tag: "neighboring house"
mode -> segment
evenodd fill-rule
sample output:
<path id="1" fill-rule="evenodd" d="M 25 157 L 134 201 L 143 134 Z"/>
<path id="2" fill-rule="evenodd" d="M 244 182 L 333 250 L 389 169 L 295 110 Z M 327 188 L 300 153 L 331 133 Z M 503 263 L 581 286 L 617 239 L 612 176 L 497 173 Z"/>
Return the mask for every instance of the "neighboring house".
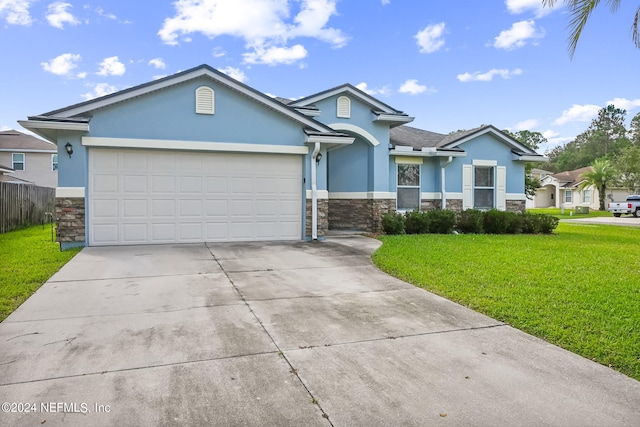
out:
<path id="1" fill-rule="evenodd" d="M 588 166 L 575 170 L 562 172 L 555 174 L 549 174 L 541 178 L 541 186 L 536 193 L 534 200 L 534 207 L 539 208 L 551 207 L 572 209 L 578 206 L 588 206 L 590 209 L 599 210 L 599 191 L 592 185 L 581 188 L 584 181 L 582 175 L 586 172 L 592 171 L 594 167 Z M 607 188 L 606 201 L 626 200 L 626 196 L 630 194 L 626 189 L 620 188 Z"/>
<path id="2" fill-rule="evenodd" d="M 529 175 L 533 178 L 537 179 L 541 182 L 546 176 L 554 174 L 552 172 L 537 168 L 532 168 Z M 528 209 L 537 207 L 536 204 L 536 195 L 531 199 L 527 198 L 526 203 L 526 208 Z"/>
<path id="3" fill-rule="evenodd" d="M 67 146 L 73 154 L 61 156 L 57 194 L 60 239 L 64 246 L 301 239 L 315 239 L 329 229 L 379 230 L 382 213 L 433 207 L 525 210 L 524 172 L 525 162 L 546 160 L 490 125 L 446 136 L 405 126 L 414 119 L 348 84 L 293 101 L 269 96 L 204 65 L 155 81 L 20 121 L 22 126 L 57 144 L 62 153 Z"/>
<path id="4" fill-rule="evenodd" d="M 31 184 L 33 183 L 14 177 L 12 174 L 15 172 L 14 169 L 0 164 L 0 182 L 18 183 L 23 184 Z"/>
<path id="5" fill-rule="evenodd" d="M 12 178 L 17 182 L 28 182 L 39 186 L 56 188 L 58 184 L 58 174 L 57 170 L 58 156 L 57 148 L 54 144 L 14 130 L 0 131 L 0 164 L 6 165 L 13 171 L 6 173 L 4 180 Z"/>

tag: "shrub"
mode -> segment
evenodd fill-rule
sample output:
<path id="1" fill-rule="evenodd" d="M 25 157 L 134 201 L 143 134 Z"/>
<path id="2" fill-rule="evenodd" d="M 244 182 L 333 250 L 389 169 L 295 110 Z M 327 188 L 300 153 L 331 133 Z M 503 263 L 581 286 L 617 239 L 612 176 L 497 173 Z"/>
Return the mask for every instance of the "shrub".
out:
<path id="1" fill-rule="evenodd" d="M 478 234 L 482 234 L 484 231 L 483 225 L 484 219 L 484 214 L 482 211 L 474 209 L 467 209 L 467 210 L 457 213 L 456 224 L 457 229 L 464 233 Z"/>
<path id="2" fill-rule="evenodd" d="M 394 212 L 392 213 L 385 213 L 382 217 L 382 228 L 385 234 L 394 235 L 401 234 L 405 234 L 405 227 L 404 216 L 400 213 Z"/>
<path id="3" fill-rule="evenodd" d="M 541 233 L 548 234 L 552 233 L 554 229 L 558 226 L 559 219 L 551 215 L 547 214 L 534 215 L 538 217 L 539 225 L 539 229 Z"/>
<path id="4" fill-rule="evenodd" d="M 522 232 L 526 234 L 537 234 L 541 232 L 541 221 L 537 217 L 541 215 L 538 215 L 527 213 L 522 214 Z"/>
<path id="5" fill-rule="evenodd" d="M 426 212 L 428 218 L 429 226 L 429 233 L 448 234 L 452 232 L 455 226 L 456 219 L 456 215 L 452 211 L 439 209 L 435 209 Z"/>
<path id="6" fill-rule="evenodd" d="M 407 212 L 405 215 L 405 230 L 407 234 L 424 234 L 429 232 L 429 217 L 426 212 L 422 212 L 415 210 L 417 211 Z"/>
<path id="7" fill-rule="evenodd" d="M 508 212 L 493 209 L 488 211 L 484 215 L 484 221 L 483 226 L 486 234 L 506 234 L 509 229 L 509 223 Z"/>
<path id="8" fill-rule="evenodd" d="M 518 212 L 506 212 L 505 219 L 507 223 L 507 233 L 512 234 L 522 234 L 523 224 L 522 214 Z"/>

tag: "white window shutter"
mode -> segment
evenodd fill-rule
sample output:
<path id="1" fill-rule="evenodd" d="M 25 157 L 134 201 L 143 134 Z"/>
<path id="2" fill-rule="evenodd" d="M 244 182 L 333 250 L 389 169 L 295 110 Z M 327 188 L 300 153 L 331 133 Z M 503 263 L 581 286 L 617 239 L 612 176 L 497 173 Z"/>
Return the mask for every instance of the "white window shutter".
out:
<path id="1" fill-rule="evenodd" d="M 337 100 L 337 117 L 342 118 L 350 118 L 350 110 L 351 102 L 349 98 L 345 96 L 340 96 Z"/>
<path id="2" fill-rule="evenodd" d="M 214 115 L 214 92 L 211 88 L 202 86 L 196 89 L 195 104 L 196 114 L 203 114 Z"/>
<path id="3" fill-rule="evenodd" d="M 463 210 L 469 209 L 473 208 L 473 165 L 462 165 L 462 182 L 463 204 Z"/>
<path id="4" fill-rule="evenodd" d="M 506 211 L 506 167 L 502 166 L 498 166 L 496 173 L 497 174 L 496 181 L 496 208 L 501 211 Z"/>

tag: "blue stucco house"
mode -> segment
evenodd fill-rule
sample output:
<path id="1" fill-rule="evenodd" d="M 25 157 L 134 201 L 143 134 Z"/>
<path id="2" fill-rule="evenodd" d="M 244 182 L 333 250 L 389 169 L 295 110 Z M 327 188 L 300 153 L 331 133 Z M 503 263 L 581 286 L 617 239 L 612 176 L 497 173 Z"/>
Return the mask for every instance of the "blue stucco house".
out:
<path id="1" fill-rule="evenodd" d="M 490 125 L 446 135 L 409 127 L 412 117 L 347 84 L 294 101 L 270 97 L 204 64 L 192 69 L 96 99 L 35 116 L 18 123 L 58 146 L 58 187 L 56 191 L 56 211 L 59 222 L 59 239 L 64 247 L 77 246 L 267 240 L 316 239 L 330 229 L 357 229 L 377 231 L 384 212 L 435 208 L 525 210 L 524 164 L 544 158 Z"/>

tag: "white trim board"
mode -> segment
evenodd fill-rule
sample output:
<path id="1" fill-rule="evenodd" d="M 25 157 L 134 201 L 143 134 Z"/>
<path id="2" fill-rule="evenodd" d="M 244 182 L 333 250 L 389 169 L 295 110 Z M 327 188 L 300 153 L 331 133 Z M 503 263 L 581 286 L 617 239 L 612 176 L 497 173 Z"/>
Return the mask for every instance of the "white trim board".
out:
<path id="1" fill-rule="evenodd" d="M 346 123 L 334 123 L 327 125 L 331 128 L 338 131 L 347 131 L 355 133 L 359 135 L 365 139 L 374 146 L 380 145 L 380 141 L 374 136 L 370 133 L 361 127 Z"/>
<path id="2" fill-rule="evenodd" d="M 326 190 L 317 190 L 317 199 L 328 199 L 329 197 L 329 192 Z M 312 200 L 312 190 L 306 190 L 306 199 Z"/>
<path id="3" fill-rule="evenodd" d="M 528 200 L 525 194 L 523 193 L 506 193 L 506 200 L 524 200 L 524 201 Z"/>
<path id="4" fill-rule="evenodd" d="M 361 200 L 366 199 L 371 199 L 375 200 L 380 199 L 396 199 L 396 192 L 328 192 L 329 199 L 341 199 L 345 200 L 352 199 L 357 199 Z"/>
<path id="5" fill-rule="evenodd" d="M 239 143 L 213 142 L 187 141 L 169 140 L 134 139 L 90 137 L 82 137 L 82 146 L 95 147 L 141 148 L 150 149 L 181 150 L 190 151 L 208 151 L 231 152 L 259 153 L 280 154 L 293 154 L 304 155 L 309 153 L 309 147 L 305 146 L 295 146 Z"/>
<path id="6" fill-rule="evenodd" d="M 56 198 L 85 198 L 85 187 L 57 187 L 55 195 Z"/>

